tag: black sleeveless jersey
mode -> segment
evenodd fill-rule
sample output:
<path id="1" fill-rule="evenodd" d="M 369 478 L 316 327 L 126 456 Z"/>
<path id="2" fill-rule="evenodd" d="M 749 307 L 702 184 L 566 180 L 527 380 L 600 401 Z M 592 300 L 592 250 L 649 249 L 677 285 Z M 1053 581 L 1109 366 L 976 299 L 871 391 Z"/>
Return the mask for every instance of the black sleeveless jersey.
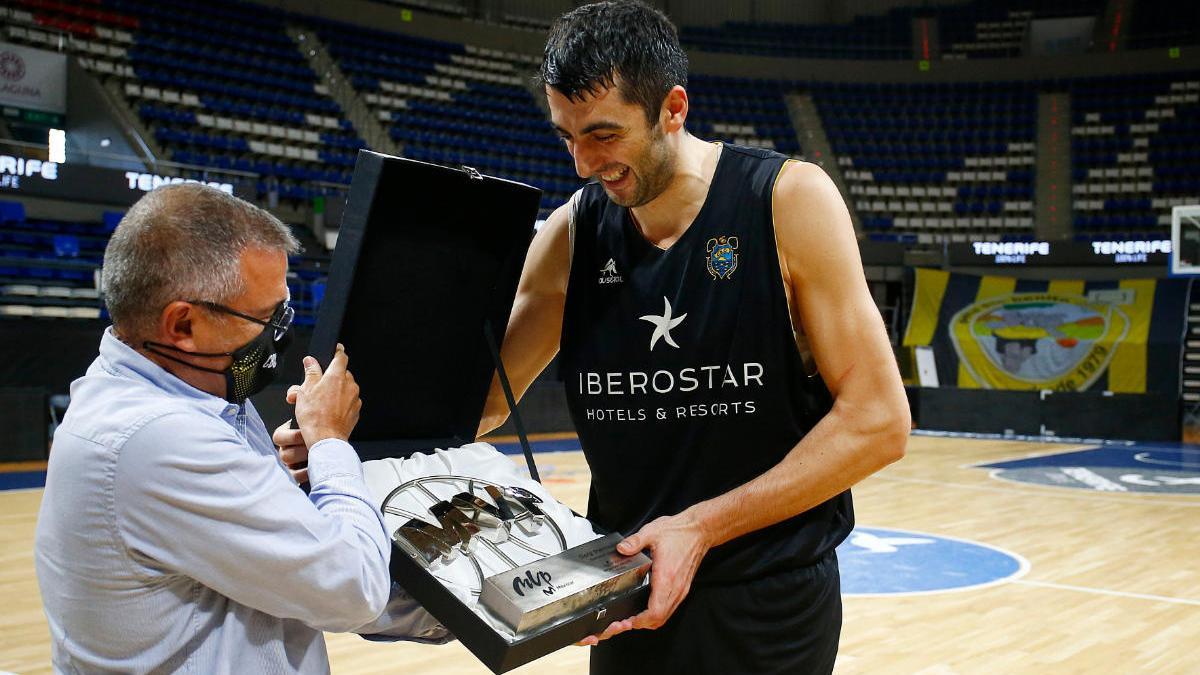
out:
<path id="1" fill-rule="evenodd" d="M 644 239 L 627 208 L 613 204 L 597 182 L 581 189 L 575 210 L 572 261 L 562 329 L 560 367 L 573 420 L 592 473 L 588 518 L 628 535 L 656 517 L 675 514 L 752 480 L 778 463 L 831 408 L 832 398 L 819 375 L 807 376 L 794 335 L 778 257 L 772 213 L 772 190 L 786 158 L 774 152 L 724 145 L 706 199 L 694 222 L 668 250 L 659 249 Z M 802 514 L 710 550 L 697 574 L 698 584 L 744 580 L 815 562 L 845 539 L 854 524 L 849 490 Z"/>

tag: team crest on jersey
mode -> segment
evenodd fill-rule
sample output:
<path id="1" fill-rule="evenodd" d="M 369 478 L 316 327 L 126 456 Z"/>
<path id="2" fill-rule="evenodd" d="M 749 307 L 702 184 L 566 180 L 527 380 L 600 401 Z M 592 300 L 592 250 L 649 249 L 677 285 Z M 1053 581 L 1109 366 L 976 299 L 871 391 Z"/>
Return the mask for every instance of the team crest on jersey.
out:
<path id="1" fill-rule="evenodd" d="M 739 246 L 739 242 L 737 236 L 719 236 L 708 240 L 706 248 L 708 254 L 707 263 L 707 269 L 714 279 L 729 279 L 738 266 L 739 255 L 735 252 Z"/>

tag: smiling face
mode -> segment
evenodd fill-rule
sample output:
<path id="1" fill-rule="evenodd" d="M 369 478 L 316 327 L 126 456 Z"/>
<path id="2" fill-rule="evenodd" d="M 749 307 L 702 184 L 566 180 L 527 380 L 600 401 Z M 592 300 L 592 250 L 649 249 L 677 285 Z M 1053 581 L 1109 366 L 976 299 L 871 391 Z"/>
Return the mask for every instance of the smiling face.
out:
<path id="1" fill-rule="evenodd" d="M 548 85 L 546 91 L 552 122 L 574 160 L 577 174 L 582 178 L 598 180 L 614 203 L 627 207 L 642 206 L 659 196 L 670 183 L 675 171 L 676 153 L 667 137 L 668 133 L 683 129 L 672 124 L 664 131 L 664 118 L 671 120 L 670 112 L 660 114 L 653 125 L 648 122 L 646 112 L 642 106 L 626 101 L 620 92 L 619 85 L 600 88 L 595 94 L 585 93 L 573 100 Z"/>

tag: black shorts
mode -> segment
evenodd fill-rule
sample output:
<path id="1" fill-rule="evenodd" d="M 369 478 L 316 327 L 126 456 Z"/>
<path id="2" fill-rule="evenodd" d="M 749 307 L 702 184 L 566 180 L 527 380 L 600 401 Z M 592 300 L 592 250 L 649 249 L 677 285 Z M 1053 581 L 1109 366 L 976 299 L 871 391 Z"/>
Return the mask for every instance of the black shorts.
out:
<path id="1" fill-rule="evenodd" d="M 591 648 L 591 675 L 629 675 L 635 673 L 652 673 L 656 675 L 708 673 L 726 675 L 738 673 L 803 675 L 832 673 L 838 648 L 842 617 L 840 582 L 836 554 L 831 552 L 815 564 L 739 584 L 695 586 L 666 625 L 656 630 L 635 630 L 620 635 Z"/>

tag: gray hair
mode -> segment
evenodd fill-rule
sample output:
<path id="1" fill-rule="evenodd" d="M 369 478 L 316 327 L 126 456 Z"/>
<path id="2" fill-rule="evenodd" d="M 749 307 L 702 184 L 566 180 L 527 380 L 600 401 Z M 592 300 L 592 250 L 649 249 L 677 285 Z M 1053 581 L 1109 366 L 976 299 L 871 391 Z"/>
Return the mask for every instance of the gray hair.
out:
<path id="1" fill-rule="evenodd" d="M 301 247 L 287 226 L 266 211 L 232 195 L 198 183 L 183 183 L 159 187 L 135 202 L 117 226 L 106 247 L 102 271 L 102 286 L 105 302 L 116 329 L 125 339 L 149 336 L 163 308 L 175 300 L 226 302 L 245 290 L 240 267 L 241 252 L 250 247 L 296 254 Z"/>

